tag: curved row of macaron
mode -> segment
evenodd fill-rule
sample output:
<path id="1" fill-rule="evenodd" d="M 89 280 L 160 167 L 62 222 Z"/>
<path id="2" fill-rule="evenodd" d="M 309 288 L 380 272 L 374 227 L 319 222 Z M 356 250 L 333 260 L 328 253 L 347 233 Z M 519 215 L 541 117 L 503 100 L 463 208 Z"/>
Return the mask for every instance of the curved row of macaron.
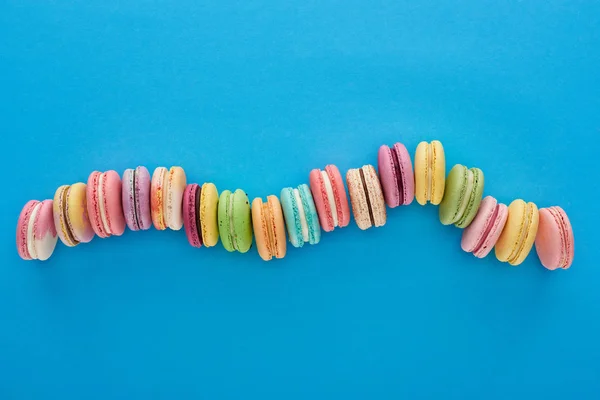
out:
<path id="1" fill-rule="evenodd" d="M 350 224 L 351 210 L 358 227 L 363 230 L 385 225 L 387 218 L 386 205 L 390 208 L 411 204 L 415 198 L 420 205 L 430 203 L 438 206 L 441 224 L 464 228 L 461 244 L 462 249 L 480 258 L 487 256 L 494 247 L 497 259 L 517 266 L 523 262 L 535 243 L 541 263 L 548 269 L 569 268 L 574 256 L 573 232 L 567 214 L 559 207 L 539 208 L 534 204 L 515 199 L 508 207 L 489 196 L 483 198 L 484 176 L 481 169 L 455 165 L 446 177 L 444 148 L 439 141 L 419 143 L 415 152 L 414 169 L 410 155 L 402 143 L 380 146 L 377 167 L 369 165 L 347 171 L 345 181 L 350 199 L 346 196 L 346 187 L 337 166 L 332 165 L 310 171 L 309 183 L 283 189 L 279 197 L 272 195 L 265 200 L 256 197 L 251 204 L 245 192 L 240 189 L 219 193 L 213 183 L 188 184 L 182 167 L 156 168 L 151 176 L 146 168 L 127 169 L 121 178 L 116 171 L 92 172 L 87 182 L 58 187 L 53 200 L 29 201 L 22 210 L 17 226 L 17 250 L 23 259 L 48 259 L 52 253 L 58 238 L 69 247 L 88 242 L 96 235 L 102 238 L 123 234 L 126 226 L 132 231 L 146 230 L 153 226 L 159 230 L 184 228 L 189 242 L 194 247 L 213 247 L 220 241 L 226 250 L 246 253 L 251 247 L 254 239 L 260 256 L 265 260 L 285 257 L 287 240 L 295 247 L 302 247 L 306 243 L 315 244 L 320 241 L 321 230 L 327 232 Z"/>

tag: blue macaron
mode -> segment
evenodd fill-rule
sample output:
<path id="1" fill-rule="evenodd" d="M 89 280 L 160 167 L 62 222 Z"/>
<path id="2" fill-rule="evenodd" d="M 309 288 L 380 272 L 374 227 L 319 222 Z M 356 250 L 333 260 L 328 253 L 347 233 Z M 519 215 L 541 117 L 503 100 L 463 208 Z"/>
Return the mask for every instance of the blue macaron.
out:
<path id="1" fill-rule="evenodd" d="M 302 247 L 306 241 L 311 244 L 316 244 L 320 241 L 321 231 L 318 216 L 312 195 L 308 185 L 303 184 L 295 188 L 283 188 L 280 198 L 290 242 L 295 247 Z"/>

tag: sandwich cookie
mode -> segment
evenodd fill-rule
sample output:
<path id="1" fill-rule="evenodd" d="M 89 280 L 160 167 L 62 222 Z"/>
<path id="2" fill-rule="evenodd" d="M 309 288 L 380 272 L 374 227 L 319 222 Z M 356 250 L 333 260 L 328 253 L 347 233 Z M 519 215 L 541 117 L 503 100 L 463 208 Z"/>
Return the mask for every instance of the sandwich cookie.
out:
<path id="1" fill-rule="evenodd" d="M 574 237 L 572 227 L 568 217 L 564 210 L 561 207 L 556 206 L 552 207 L 539 209 L 539 225 L 535 243 L 537 254 L 543 266 L 549 270 L 562 269 L 567 269 L 572 265 L 574 257 Z"/>
<path id="2" fill-rule="evenodd" d="M 220 238 L 224 248 L 229 252 L 238 251 L 242 253 L 246 253 L 251 248 L 253 235 L 252 231 L 251 210 L 248 198 L 245 192 L 238 188 L 233 194 L 228 190 L 223 191 L 219 197 L 218 208 L 218 217 Z"/>
<path id="3" fill-rule="evenodd" d="M 405 146 L 400 143 L 396 143 L 391 148 L 386 145 L 381 146 L 378 153 L 378 168 L 380 180 L 386 204 L 392 209 L 400 205 L 407 205 L 411 204 L 414 198 L 414 188 L 415 182 L 411 158 Z"/>
<path id="4" fill-rule="evenodd" d="M 498 240 L 507 220 L 508 214 L 508 207 L 504 204 L 498 203 L 496 199 L 491 196 L 487 196 L 481 202 L 478 213 L 472 223 L 463 232 L 461 243 L 461 248 L 466 252 L 472 253 L 475 257 L 482 258 L 486 257 L 491 251 Z"/>
<path id="5" fill-rule="evenodd" d="M 53 204 L 54 226 L 62 243 L 69 247 L 73 247 L 81 243 L 86 243 L 91 241 L 94 237 L 95 233 L 89 219 L 87 203 L 87 186 L 83 183 L 76 183 L 72 185 L 64 185 L 59 187 L 55 193 Z"/>
<path id="6" fill-rule="evenodd" d="M 417 147 L 415 155 L 415 166 L 414 170 L 415 176 L 415 195 L 418 203 L 424 205 L 430 202 L 435 205 L 440 204 L 444 195 L 445 183 L 445 155 L 443 145 L 438 141 L 432 141 L 431 143 L 421 142 Z"/>
<path id="7" fill-rule="evenodd" d="M 106 238 L 112 235 L 120 236 L 124 233 L 125 227 L 125 220 L 122 205 L 122 183 L 119 174 L 112 170 L 104 173 L 95 171 L 89 176 L 87 184 L 87 208 L 90 221 L 95 234 L 102 238 Z"/>
<path id="8" fill-rule="evenodd" d="M 218 241 L 219 234 L 217 217 L 218 205 L 218 194 L 215 185 L 211 183 L 205 183 L 204 185 L 192 184 L 187 185 L 183 195 L 183 218 L 186 235 L 190 244 L 194 247 L 199 247 L 203 246 L 210 247 L 214 246 Z"/>
<path id="9" fill-rule="evenodd" d="M 520 199 L 512 201 L 508 208 L 508 216 L 507 221 L 499 239 L 495 247 L 495 253 L 498 260 L 502 262 L 507 262 L 512 265 L 516 266 L 520 264 L 525 260 L 531 249 L 534 243 L 538 229 L 539 221 L 539 212 L 537 206 L 531 202 L 527 203 Z"/>
<path id="10" fill-rule="evenodd" d="M 267 197 L 267 201 L 263 202 L 261 198 L 255 198 L 252 203 L 252 221 L 256 243 L 259 255 L 263 260 L 268 261 L 274 257 L 279 259 L 284 257 L 286 253 L 286 241 L 284 217 L 279 199 L 272 195 Z"/>
<path id="11" fill-rule="evenodd" d="M 16 233 L 16 241 L 18 253 L 21 258 L 25 260 L 30 260 L 35 259 L 43 261 L 48 259 L 52 255 L 58 239 L 53 216 L 53 200 L 47 200 L 41 201 L 32 200 L 27 203 L 22 210 L 18 219 Z"/>
<path id="12" fill-rule="evenodd" d="M 152 225 L 150 206 L 151 178 L 149 172 L 146 167 L 139 166 L 135 169 L 126 169 L 123 175 L 122 182 L 122 201 L 124 214 L 126 223 L 130 230 L 135 231 L 149 229 Z"/>
<path id="13" fill-rule="evenodd" d="M 320 240 L 321 235 L 318 214 L 316 208 L 309 186 L 305 184 L 301 184 L 296 188 L 285 188 L 281 191 L 280 198 L 289 238 L 291 244 L 295 247 L 302 247 L 304 243 L 317 244 Z"/>
<path id="14" fill-rule="evenodd" d="M 453 224 L 460 228 L 464 228 L 468 227 L 475 217 L 481 203 L 484 186 L 484 177 L 483 173 L 480 169 L 476 168 L 467 169 L 465 166 L 457 164 L 451 170 L 446 180 L 444 196 L 439 208 L 439 217 L 442 224 L 447 225 Z"/>
<path id="15" fill-rule="evenodd" d="M 310 187 L 321 225 L 324 231 L 329 232 L 333 230 L 337 227 L 346 227 L 350 221 L 350 210 L 343 181 L 340 173 L 338 169 L 335 165 L 327 165 L 324 170 L 314 169 L 310 172 L 309 179 Z"/>
<path id="16" fill-rule="evenodd" d="M 359 169 L 351 169 L 347 172 L 346 179 L 350 196 L 354 217 L 359 228 L 363 230 L 370 228 L 373 226 L 378 227 L 385 225 L 386 221 L 386 211 L 384 198 L 380 184 L 375 169 L 372 165 L 366 165 Z"/>
<path id="17" fill-rule="evenodd" d="M 158 230 L 164 230 L 168 228 L 175 230 L 180 230 L 183 226 L 183 209 L 182 205 L 183 195 L 186 185 L 186 176 L 184 170 L 180 167 L 174 166 L 168 170 L 163 167 L 156 168 L 152 176 L 151 185 L 151 196 L 150 200 L 151 208 L 151 216 L 154 227 Z"/>

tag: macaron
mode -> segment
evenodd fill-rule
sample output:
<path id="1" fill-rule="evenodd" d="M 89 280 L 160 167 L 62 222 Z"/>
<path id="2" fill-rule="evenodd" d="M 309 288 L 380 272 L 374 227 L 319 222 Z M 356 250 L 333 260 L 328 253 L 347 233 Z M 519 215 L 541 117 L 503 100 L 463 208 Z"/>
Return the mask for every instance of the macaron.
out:
<path id="1" fill-rule="evenodd" d="M 175 230 L 180 230 L 183 226 L 183 193 L 186 187 L 186 176 L 184 170 L 180 167 L 174 166 L 168 170 L 163 167 L 156 168 L 152 176 L 150 201 L 151 207 L 151 216 L 153 224 L 157 230 L 164 230 L 168 228 Z"/>
<path id="2" fill-rule="evenodd" d="M 507 220 L 508 214 L 508 208 L 505 204 L 499 203 L 493 196 L 487 196 L 482 201 L 476 216 L 470 225 L 463 232 L 461 243 L 461 247 L 465 252 L 472 253 L 475 257 L 482 258 L 486 257 L 491 251 L 498 240 Z"/>
<path id="3" fill-rule="evenodd" d="M 539 209 L 539 225 L 535 243 L 537 254 L 543 266 L 549 270 L 562 269 L 567 269 L 572 265 L 574 257 L 574 237 L 572 227 L 569 219 L 563 208 L 556 206 L 546 208 Z"/>
<path id="4" fill-rule="evenodd" d="M 310 172 L 309 179 L 312 194 L 319 218 L 320 224 L 324 231 L 328 232 L 332 231 L 337 227 L 346 227 L 350 221 L 350 209 L 347 198 L 343 180 L 339 171 L 335 165 L 327 165 L 324 170 L 314 169 Z"/>
<path id="5" fill-rule="evenodd" d="M 80 243 L 86 243 L 91 241 L 95 234 L 89 219 L 87 203 L 87 185 L 83 183 L 76 183 L 72 185 L 64 185 L 59 187 L 55 192 L 53 204 L 54 225 L 60 239 L 66 246 L 71 247 L 75 246 Z"/>
<path id="6" fill-rule="evenodd" d="M 199 217 L 200 203 L 201 187 L 197 184 L 189 184 L 184 191 L 183 198 L 183 219 L 185 232 L 189 243 L 194 247 L 200 248 L 203 243 L 201 222 Z"/>
<path id="7" fill-rule="evenodd" d="M 274 258 L 283 258 L 286 253 L 286 239 L 284 217 L 279 199 L 272 195 L 267 197 L 266 203 L 260 198 L 255 198 L 252 203 L 252 221 L 258 253 L 263 260 L 268 261 Z"/>
<path id="8" fill-rule="evenodd" d="M 206 247 L 213 247 L 218 243 L 219 237 L 218 209 L 219 195 L 216 186 L 212 183 L 204 183 L 201 188 L 199 217 L 201 222 L 201 232 L 203 244 Z"/>
<path id="9" fill-rule="evenodd" d="M 229 252 L 238 251 L 242 253 L 246 253 L 251 248 L 253 235 L 252 231 L 251 210 L 248 197 L 243 190 L 237 189 L 233 194 L 228 190 L 223 191 L 219 197 L 218 208 L 218 217 L 220 238 L 224 248 Z"/>
<path id="10" fill-rule="evenodd" d="M 480 169 L 476 168 L 469 169 L 463 165 L 457 164 L 451 170 L 446 180 L 444 196 L 439 208 L 439 217 L 442 224 L 447 225 L 453 224 L 460 228 L 464 228 L 468 227 L 475 217 L 481 203 L 484 186 L 484 174 Z"/>
<path id="11" fill-rule="evenodd" d="M 527 203 L 520 199 L 512 201 L 508 208 L 508 217 L 504 228 L 495 246 L 495 253 L 498 260 L 515 266 L 520 264 L 525 260 L 531 249 L 534 243 L 538 229 L 539 223 L 539 212 L 537 206 L 531 202 Z"/>
<path id="12" fill-rule="evenodd" d="M 130 230 L 135 231 L 149 229 L 152 225 L 150 206 L 150 200 L 151 178 L 149 172 L 145 166 L 139 166 L 135 169 L 126 169 L 123 174 L 122 183 L 122 203 L 126 223 Z"/>
<path id="13" fill-rule="evenodd" d="M 125 227 L 125 220 L 122 205 L 122 183 L 119 174 L 115 171 L 111 170 L 104 173 L 95 171 L 90 174 L 87 184 L 87 208 L 90 222 L 95 233 L 102 238 L 106 238 L 112 235 L 120 236 L 124 233 Z"/>
<path id="14" fill-rule="evenodd" d="M 350 169 L 346 175 L 346 179 L 350 196 L 354 217 L 359 228 L 363 230 L 373 227 L 379 227 L 385 225 L 387 216 L 384 198 L 381 186 L 374 167 L 371 165 L 366 165 L 359 169 Z"/>
<path id="15" fill-rule="evenodd" d="M 415 182 L 412 163 L 410 156 L 405 146 L 401 143 L 396 143 L 391 148 L 385 144 L 381 146 L 378 153 L 378 168 L 380 180 L 386 204 L 392 209 L 400 205 L 407 205 L 411 204 L 414 198 L 414 190 Z"/>
<path id="16" fill-rule="evenodd" d="M 52 254 L 55 248 L 58 238 L 53 216 L 53 200 L 45 200 L 41 202 L 36 200 L 30 200 L 23 208 L 18 219 L 16 233 L 16 238 L 17 250 L 20 257 L 25 260 L 30 260 L 35 259 L 43 261 L 48 259 Z"/>
<path id="17" fill-rule="evenodd" d="M 296 188 L 285 188 L 281 191 L 280 198 L 290 243 L 295 247 L 302 247 L 305 243 L 316 244 L 320 241 L 321 233 L 317 211 L 309 186 L 305 184 L 301 184 Z"/>
<path id="18" fill-rule="evenodd" d="M 444 195 L 445 183 L 445 155 L 443 145 L 438 141 L 432 141 L 431 143 L 423 142 L 419 143 L 416 150 L 414 163 L 415 163 L 414 171 L 415 177 L 415 194 L 417 201 L 420 205 L 424 205 L 430 202 L 435 205 L 440 204 Z"/>

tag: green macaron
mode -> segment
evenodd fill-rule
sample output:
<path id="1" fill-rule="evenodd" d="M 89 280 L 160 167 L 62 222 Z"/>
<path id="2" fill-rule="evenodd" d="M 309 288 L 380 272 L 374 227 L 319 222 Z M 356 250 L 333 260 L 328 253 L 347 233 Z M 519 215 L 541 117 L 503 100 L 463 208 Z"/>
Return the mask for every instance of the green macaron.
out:
<path id="1" fill-rule="evenodd" d="M 218 214 L 219 229 L 221 241 L 225 249 L 230 252 L 237 251 L 244 253 L 251 249 L 253 235 L 252 231 L 251 210 L 248 198 L 246 194 L 243 190 L 237 189 L 233 194 L 228 190 L 223 191 L 219 197 Z"/>
<path id="2" fill-rule="evenodd" d="M 453 224 L 460 228 L 465 228 L 469 226 L 475 217 L 481 203 L 484 186 L 484 174 L 480 169 L 476 168 L 469 169 L 463 165 L 457 164 L 451 170 L 446 180 L 446 184 L 444 196 L 439 208 L 439 217 L 442 224 L 447 225 Z"/>

